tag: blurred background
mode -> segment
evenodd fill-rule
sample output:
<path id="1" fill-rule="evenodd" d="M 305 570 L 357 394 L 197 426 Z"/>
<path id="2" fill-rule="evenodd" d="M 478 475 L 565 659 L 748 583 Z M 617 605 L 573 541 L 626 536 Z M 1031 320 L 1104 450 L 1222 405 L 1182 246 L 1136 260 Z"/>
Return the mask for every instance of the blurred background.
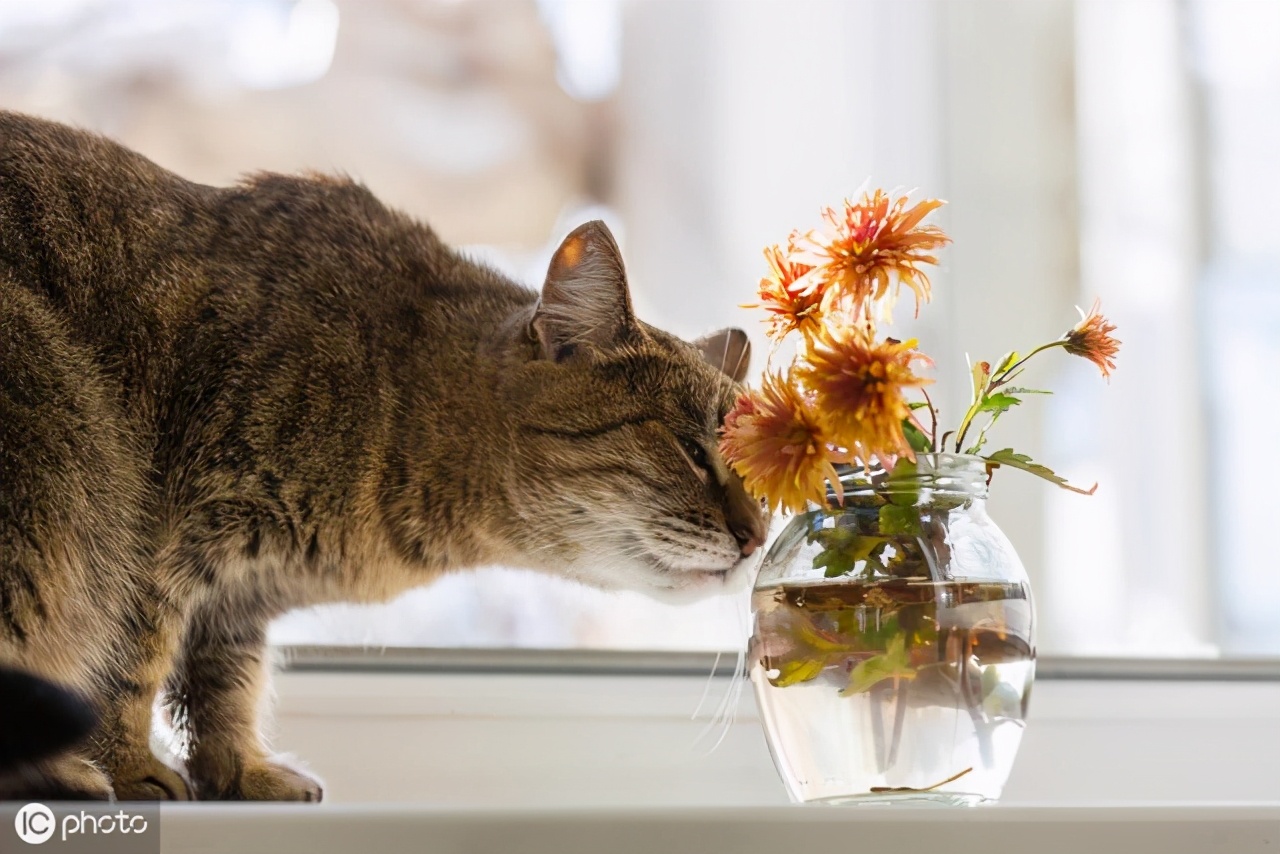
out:
<path id="1" fill-rule="evenodd" d="M 944 420 L 956 421 L 967 403 L 966 354 L 987 359 L 1059 336 L 1096 297 L 1125 343 L 1109 386 L 1085 360 L 1047 357 L 1027 379 L 1057 392 L 1005 416 L 992 447 L 1016 447 L 1098 493 L 1086 499 L 1011 470 L 997 476 L 990 511 L 1019 549 L 1037 589 L 1042 652 L 1073 655 L 1194 656 L 1280 654 L 1280 518 L 1263 446 L 1280 434 L 1280 2 L 1255 0 L 305 0 L 3 0 L 0 4 L 0 105 L 103 131 L 189 179 L 225 185 L 247 171 L 342 171 L 528 285 L 539 286 L 554 244 L 578 222 L 600 216 L 612 225 L 624 250 L 639 315 L 688 338 L 719 326 L 742 325 L 767 352 L 757 316 L 743 309 L 765 269 L 761 251 L 867 183 L 949 200 L 937 220 L 955 239 L 934 279 L 936 298 L 919 320 L 897 319 L 934 359 Z M 277 643 L 737 650 L 749 630 L 740 598 L 674 609 L 632 594 L 605 594 L 498 567 L 450 577 L 387 606 L 323 608 L 286 617 L 273 630 Z"/>

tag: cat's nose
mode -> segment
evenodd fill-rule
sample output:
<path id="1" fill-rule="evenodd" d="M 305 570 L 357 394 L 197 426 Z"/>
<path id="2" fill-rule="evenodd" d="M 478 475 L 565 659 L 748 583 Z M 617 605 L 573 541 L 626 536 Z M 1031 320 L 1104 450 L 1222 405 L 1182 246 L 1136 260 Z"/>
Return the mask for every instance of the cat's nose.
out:
<path id="1" fill-rule="evenodd" d="M 730 532 L 736 540 L 742 557 L 749 556 L 765 543 L 768 535 L 770 517 L 760 501 L 752 497 L 746 492 L 741 479 L 737 474 L 733 474 L 727 484 L 728 493 L 725 511 L 725 520 Z"/>
<path id="2" fill-rule="evenodd" d="M 765 533 L 763 525 L 750 523 L 745 525 L 735 524 L 731 526 L 732 533 L 739 546 L 740 552 L 743 557 L 749 556 L 758 548 L 763 545 Z"/>

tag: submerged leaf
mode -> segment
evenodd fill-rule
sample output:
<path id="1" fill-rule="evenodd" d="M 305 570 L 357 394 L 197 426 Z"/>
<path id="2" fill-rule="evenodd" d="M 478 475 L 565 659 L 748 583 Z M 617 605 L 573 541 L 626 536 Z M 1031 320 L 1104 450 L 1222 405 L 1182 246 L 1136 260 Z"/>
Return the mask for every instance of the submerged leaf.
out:
<path id="1" fill-rule="evenodd" d="M 1012 448 L 1006 448 L 986 456 L 988 475 L 1001 465 L 1005 465 L 1022 470 L 1046 480 L 1068 490 L 1085 495 L 1092 495 L 1097 489 L 1097 483 L 1087 490 L 1070 484 L 1063 478 L 1047 467 L 1031 460 L 1029 456 L 1017 453 Z"/>
<path id="2" fill-rule="evenodd" d="M 915 506 L 903 506 L 896 504 L 891 504 L 881 507 L 879 513 L 879 524 L 881 533 L 886 535 L 919 536 L 923 533 L 919 512 Z"/>
<path id="3" fill-rule="evenodd" d="M 853 648 L 844 640 L 820 630 L 809 621 L 802 619 L 796 625 L 793 634 L 794 639 L 811 650 L 819 653 L 835 655 L 841 655 L 849 653 Z"/>
<path id="4" fill-rule="evenodd" d="M 786 687 L 797 683 L 809 681 L 817 677 L 825 667 L 825 663 L 818 659 L 796 659 L 780 663 L 778 677 L 769 680 L 771 684 L 777 687 Z"/>
<path id="5" fill-rule="evenodd" d="M 814 569 L 825 568 L 824 577 L 832 578 L 847 574 L 853 570 L 856 562 L 844 551 L 836 549 L 827 549 L 815 556 L 812 564 Z"/>
<path id="6" fill-rule="evenodd" d="M 870 792 L 875 793 L 900 793 L 927 792 L 936 790 L 963 777 L 973 771 L 973 767 L 969 767 L 939 782 L 926 787 L 919 788 L 907 787 L 889 787 L 879 786 L 871 787 Z"/>
<path id="7" fill-rule="evenodd" d="M 860 535 L 846 529 L 831 529 L 832 533 L 839 531 L 845 536 L 826 538 L 823 542 L 826 548 L 815 556 L 812 564 L 815 569 L 825 567 L 825 577 L 832 578 L 852 572 L 858 562 L 868 559 L 877 548 L 888 541 L 882 537 Z"/>
<path id="8" fill-rule="evenodd" d="M 840 694 L 847 695 L 865 692 L 886 679 L 915 679 L 916 671 L 910 666 L 905 635 L 899 632 L 890 639 L 885 652 L 859 662 L 851 671 L 849 684 Z"/>
<path id="9" fill-rule="evenodd" d="M 906 458 L 900 458 L 889 473 L 887 480 L 888 499 L 892 504 L 905 507 L 913 507 L 918 503 L 920 491 L 920 475 L 916 463 Z"/>

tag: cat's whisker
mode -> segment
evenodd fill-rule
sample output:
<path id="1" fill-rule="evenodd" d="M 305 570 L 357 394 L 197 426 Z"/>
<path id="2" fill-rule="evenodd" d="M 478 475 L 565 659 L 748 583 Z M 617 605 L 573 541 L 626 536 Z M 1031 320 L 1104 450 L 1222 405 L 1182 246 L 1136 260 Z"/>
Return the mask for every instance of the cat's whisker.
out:
<path id="1" fill-rule="evenodd" d="M 745 369 L 746 363 L 749 358 L 750 352 L 749 348 L 744 347 L 740 350 L 732 371 L 723 371 L 730 376 L 739 376 Z"/>
<path id="2" fill-rule="evenodd" d="M 717 651 L 705 683 L 699 700 L 694 710 L 691 715 L 691 720 L 696 720 L 709 694 L 710 688 L 715 679 L 722 653 Z"/>
<path id="3" fill-rule="evenodd" d="M 740 640 L 737 646 L 734 668 L 714 713 L 694 740 L 695 745 L 703 741 L 713 732 L 717 733 L 715 740 L 702 755 L 709 755 L 721 745 L 736 722 L 746 681 L 746 642 L 748 637 L 750 616 L 750 603 L 740 598 L 733 598 L 727 603 L 733 610 Z M 718 653 L 712 672 L 713 676 L 721 658 Z"/>

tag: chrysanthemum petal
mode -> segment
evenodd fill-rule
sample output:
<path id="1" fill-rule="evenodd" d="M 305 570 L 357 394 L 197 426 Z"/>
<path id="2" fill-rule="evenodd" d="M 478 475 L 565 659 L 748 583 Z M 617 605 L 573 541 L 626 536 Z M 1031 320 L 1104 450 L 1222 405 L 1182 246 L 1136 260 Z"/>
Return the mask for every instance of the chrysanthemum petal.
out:
<path id="1" fill-rule="evenodd" d="M 828 298 L 827 303 L 839 301 L 858 305 L 867 318 L 876 314 L 871 304 L 884 301 L 888 309 L 896 295 L 891 289 L 891 273 L 914 292 L 916 310 L 931 297 L 929 278 L 919 266 L 937 263 L 930 251 L 951 241 L 939 227 L 921 225 L 922 219 L 945 203 L 936 199 L 926 199 L 909 208 L 905 195 L 892 202 L 883 191 L 877 190 L 872 194 L 865 194 L 857 204 L 847 200 L 842 210 L 827 208 L 822 215 L 830 227 L 826 232 L 813 232 L 798 239 L 796 258 L 813 266 L 812 276 L 821 280 L 823 288 L 839 292 Z"/>
<path id="2" fill-rule="evenodd" d="M 1110 372 L 1116 368 L 1114 359 L 1118 353 L 1121 342 L 1112 336 L 1117 327 L 1109 322 L 1099 311 L 1101 301 L 1095 300 L 1088 314 L 1082 316 L 1082 320 L 1064 336 L 1066 342 L 1063 346 L 1067 352 L 1090 360 L 1099 368 L 1104 378 L 1109 380 Z"/>
<path id="3" fill-rule="evenodd" d="M 906 389 L 921 387 L 933 381 L 913 373 L 913 362 L 929 362 L 915 347 L 916 341 L 899 342 L 889 338 L 876 342 L 867 329 L 855 327 L 823 328 L 813 340 L 804 363 L 797 366 L 795 373 L 804 387 L 813 393 L 819 423 L 834 444 L 849 449 L 865 462 L 874 457 L 884 462 L 900 455 L 912 456 L 913 452 L 903 430 L 902 421 L 911 417 L 910 407 L 904 396 Z"/>
<path id="4" fill-rule="evenodd" d="M 762 308 L 769 314 L 766 320 L 768 335 L 778 341 L 794 331 L 799 331 L 807 337 L 817 329 L 821 321 L 823 297 L 819 282 L 810 277 L 813 267 L 796 259 L 793 247 L 772 246 L 764 252 L 770 271 L 760 282 L 758 294 L 760 302 L 745 307 Z"/>
<path id="5" fill-rule="evenodd" d="M 761 389 L 743 393 L 726 419 L 721 432 L 720 451 L 736 472 L 741 475 L 748 492 L 768 501 L 772 511 L 781 508 L 795 512 L 803 510 L 808 502 L 825 503 L 828 482 L 840 493 L 839 479 L 832 464 L 833 452 L 823 433 L 812 406 L 791 379 L 775 373 L 766 376 Z"/>

